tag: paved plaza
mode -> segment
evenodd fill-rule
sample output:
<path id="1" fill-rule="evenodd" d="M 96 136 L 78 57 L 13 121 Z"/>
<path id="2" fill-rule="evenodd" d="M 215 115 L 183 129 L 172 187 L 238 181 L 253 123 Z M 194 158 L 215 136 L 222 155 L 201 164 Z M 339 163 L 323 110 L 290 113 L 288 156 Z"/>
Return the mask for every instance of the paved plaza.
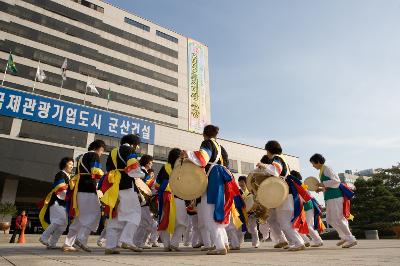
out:
<path id="1" fill-rule="evenodd" d="M 94 248 L 92 253 L 87 253 L 82 251 L 74 253 L 64 253 L 60 250 L 47 250 L 35 241 L 39 236 L 29 236 L 27 244 L 20 245 L 6 243 L 6 236 L 1 236 L 0 243 L 0 265 L 16 265 L 33 266 L 38 265 L 42 266 L 49 265 L 79 265 L 86 266 L 97 265 L 140 265 L 144 266 L 151 265 L 220 265 L 334 265 L 338 266 L 349 265 L 400 265 L 400 240 L 360 240 L 357 247 L 349 249 L 336 248 L 335 241 L 325 241 L 325 245 L 321 248 L 309 248 L 303 252 L 290 252 L 282 250 L 273 249 L 271 242 L 262 243 L 259 249 L 251 248 L 250 243 L 245 243 L 243 248 L 239 251 L 232 251 L 226 256 L 207 256 L 204 252 L 188 247 L 184 247 L 182 252 L 176 253 L 164 253 L 161 247 L 140 253 L 135 253 L 123 250 L 120 255 L 108 256 L 104 255 L 104 250 L 95 246 L 95 238 L 91 237 L 89 245 Z"/>

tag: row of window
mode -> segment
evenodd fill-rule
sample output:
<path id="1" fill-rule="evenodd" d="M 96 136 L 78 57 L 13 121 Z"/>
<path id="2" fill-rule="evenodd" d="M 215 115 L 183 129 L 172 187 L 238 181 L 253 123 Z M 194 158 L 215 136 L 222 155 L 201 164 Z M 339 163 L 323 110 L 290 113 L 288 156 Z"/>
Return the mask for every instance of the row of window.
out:
<path id="1" fill-rule="evenodd" d="M 98 79 L 103 80 L 135 90 L 140 91 L 166 99 L 173 101 L 178 101 L 178 94 L 147 84 L 143 83 L 124 77 L 100 70 L 93 66 L 70 59 L 68 61 L 68 70 L 93 77 Z M 37 61 L 39 61 L 58 68 L 61 66 L 65 59 L 64 57 L 47 52 L 8 40 L 0 41 L 0 50 L 7 52 L 11 50 L 14 54 Z M 0 30 L 1 28 L 1 21 L 0 23 Z"/>
<path id="2" fill-rule="evenodd" d="M 173 42 L 176 43 L 178 43 L 178 39 L 172 36 L 160 31 L 156 30 L 156 35 L 163 38 Z"/>
<path id="3" fill-rule="evenodd" d="M 40 7 L 42 8 L 74 20 L 103 31 L 107 32 L 111 34 L 154 50 L 175 58 L 178 58 L 178 52 L 174 50 L 156 43 L 134 34 L 130 33 L 118 28 L 105 23 L 101 20 L 91 16 L 78 11 L 74 10 L 63 5 L 50 0 L 22 0 L 24 1 Z"/>
<path id="4" fill-rule="evenodd" d="M 23 7 L 4 4 L 0 8 L 0 10 L 18 17 L 52 29 L 87 41 L 127 55 L 154 64 L 172 71 L 178 72 L 178 65 L 140 51 L 113 41 L 111 41 L 100 36 L 100 35 L 61 21 L 27 9 Z"/>
<path id="5" fill-rule="evenodd" d="M 166 123 L 166 122 L 154 119 L 149 119 L 149 118 L 136 115 L 132 115 L 132 113 L 130 113 L 112 109 L 112 112 L 127 116 L 133 116 L 136 118 L 145 120 L 159 124 L 175 128 L 177 128 L 177 124 Z M 30 92 L 32 91 L 32 87 L 30 87 L 23 85 L 15 83 L 9 82 L 6 79 L 4 82 L 4 86 L 14 89 L 17 89 L 23 91 Z M 59 99 L 59 95 L 58 93 L 54 93 L 39 89 L 40 85 L 37 85 L 35 89 L 35 93 L 44 96 L 56 99 Z M 62 94 L 60 99 L 69 102 L 83 105 L 83 99 L 79 99 L 63 95 Z M 106 107 L 99 106 L 91 104 L 90 102 L 86 101 L 86 106 L 92 107 L 98 109 L 108 111 Z"/>
<path id="6" fill-rule="evenodd" d="M 112 149 L 120 146 L 120 138 L 116 138 L 114 137 L 97 134 L 95 134 L 95 139 L 99 139 L 103 140 L 106 144 L 106 152 L 111 152 Z M 140 146 L 140 153 L 143 154 L 148 154 L 148 144 L 144 143 L 141 143 Z"/>
<path id="7" fill-rule="evenodd" d="M 104 8 L 100 6 L 94 4 L 86 0 L 70 0 L 72 1 L 82 5 L 90 8 L 94 10 L 99 12 L 104 13 Z"/>
<path id="8" fill-rule="evenodd" d="M 110 95 L 111 100 L 117 102 L 131 106 L 147 110 L 177 118 L 178 116 L 178 109 L 170 107 L 155 103 L 135 97 L 117 93 L 111 90 Z M 66 89 L 78 92 L 84 94 L 86 90 L 86 82 L 78 80 L 71 78 L 67 78 L 67 80 L 63 82 L 63 87 Z M 36 69 L 22 64 L 18 64 L 18 75 L 25 78 L 29 79 L 34 80 L 36 73 Z M 61 85 L 61 76 L 50 72 L 46 72 L 46 78 L 43 83 L 51 85 L 58 87 Z M 109 90 L 98 87 L 96 87 L 100 94 L 95 96 L 105 99 L 107 99 L 107 97 Z M 0 64 L 4 64 L 3 69 L 6 64 L 6 60 L 0 60 Z"/>
<path id="9" fill-rule="evenodd" d="M 126 17 L 125 16 L 124 21 L 127 23 L 136 27 L 145 31 L 150 32 L 150 27 L 146 25 L 132 19 Z"/>

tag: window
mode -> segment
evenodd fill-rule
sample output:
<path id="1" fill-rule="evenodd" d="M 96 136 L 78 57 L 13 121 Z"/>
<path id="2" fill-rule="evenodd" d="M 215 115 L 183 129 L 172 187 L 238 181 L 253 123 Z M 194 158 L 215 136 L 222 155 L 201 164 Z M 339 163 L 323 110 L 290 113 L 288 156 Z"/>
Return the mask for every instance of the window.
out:
<path id="1" fill-rule="evenodd" d="M 178 43 L 178 39 L 172 36 L 157 30 L 156 33 L 156 35 L 163 38 L 173 42 L 176 43 Z"/>
<path id="2" fill-rule="evenodd" d="M 236 160 L 229 159 L 229 169 L 234 173 L 238 173 L 238 161 Z"/>
<path id="3" fill-rule="evenodd" d="M 158 160 L 167 161 L 169 152 L 172 149 L 164 146 L 154 145 L 154 151 L 153 156 L 155 160 Z"/>
<path id="4" fill-rule="evenodd" d="M 26 120 L 23 120 L 21 126 L 19 137 L 25 138 L 29 138 L 68 145 L 80 147 L 86 147 L 87 133 L 82 131 L 71 129 L 61 127 L 52 125 L 39 123 Z"/>
<path id="5" fill-rule="evenodd" d="M 100 6 L 94 4 L 86 0 L 71 0 L 77 3 L 92 9 L 102 13 L 104 13 L 104 8 Z"/>
<path id="6" fill-rule="evenodd" d="M 248 174 L 252 171 L 254 170 L 254 163 L 243 162 L 242 160 L 241 165 L 241 173 L 244 174 Z"/>
<path id="7" fill-rule="evenodd" d="M 0 134 L 8 134 L 10 133 L 13 120 L 13 118 L 12 117 L 0 116 Z"/>
<path id="8" fill-rule="evenodd" d="M 125 16 L 124 21 L 127 23 L 141 29 L 149 32 L 150 31 L 150 27 L 146 25 L 136 21 L 128 18 L 126 17 Z"/>

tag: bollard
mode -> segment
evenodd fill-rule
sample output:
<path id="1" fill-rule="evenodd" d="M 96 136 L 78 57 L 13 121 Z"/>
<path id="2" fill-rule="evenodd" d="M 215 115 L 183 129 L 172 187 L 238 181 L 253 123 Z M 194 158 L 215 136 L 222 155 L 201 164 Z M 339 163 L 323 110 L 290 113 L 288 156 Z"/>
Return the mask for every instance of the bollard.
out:
<path id="1" fill-rule="evenodd" d="M 365 234 L 366 239 L 377 240 L 379 240 L 378 230 L 367 230 L 366 229 Z"/>

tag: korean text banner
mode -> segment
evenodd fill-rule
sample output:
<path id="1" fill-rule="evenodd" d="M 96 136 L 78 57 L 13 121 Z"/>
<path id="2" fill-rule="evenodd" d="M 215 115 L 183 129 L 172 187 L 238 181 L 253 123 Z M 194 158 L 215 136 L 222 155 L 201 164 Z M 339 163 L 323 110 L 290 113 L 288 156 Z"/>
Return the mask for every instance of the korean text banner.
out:
<path id="1" fill-rule="evenodd" d="M 154 140 L 155 124 L 146 121 L 112 113 L 96 109 L 41 96 L 20 91 L 0 87 L 0 115 L 2 115 L 34 121 L 88 132 L 120 138 L 124 135 L 129 134 L 139 134 L 143 143 L 154 144 Z"/>
<path id="2" fill-rule="evenodd" d="M 207 86 L 206 81 L 206 47 L 202 44 L 191 39 L 188 39 L 188 58 L 189 94 L 189 131 L 200 133 L 202 133 L 204 127 L 207 123 L 206 102 L 206 90 Z"/>

